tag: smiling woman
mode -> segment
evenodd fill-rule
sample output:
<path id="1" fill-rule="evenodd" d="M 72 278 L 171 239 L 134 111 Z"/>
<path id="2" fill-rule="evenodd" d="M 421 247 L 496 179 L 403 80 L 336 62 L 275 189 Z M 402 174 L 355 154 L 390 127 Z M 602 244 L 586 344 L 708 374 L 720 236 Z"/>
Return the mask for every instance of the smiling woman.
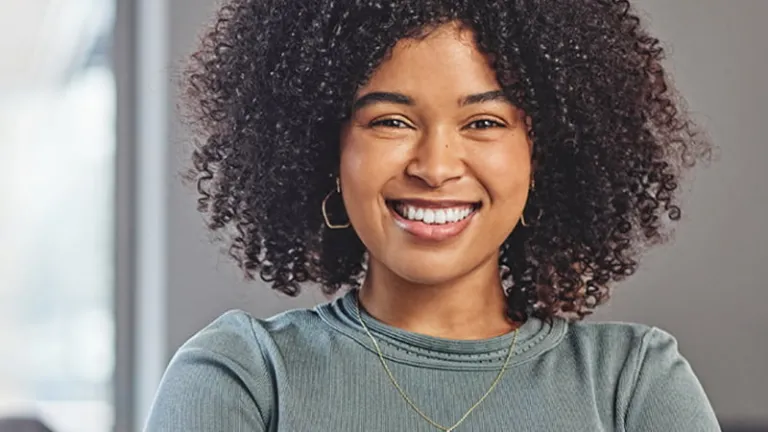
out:
<path id="1" fill-rule="evenodd" d="M 670 334 L 641 324 L 580 322 L 607 299 L 614 284 L 635 272 L 641 252 L 664 239 L 666 224 L 681 218 L 674 194 L 684 171 L 709 153 L 709 146 L 684 113 L 661 65 L 662 51 L 624 1 L 586 0 L 529 2 L 440 0 L 401 2 L 313 0 L 309 2 L 232 0 L 224 6 L 188 68 L 187 105 L 201 138 L 192 171 L 211 230 L 235 233 L 229 249 L 249 277 L 259 276 L 284 294 L 295 295 L 306 281 L 316 283 L 328 294 L 349 291 L 313 309 L 298 309 L 265 320 L 231 311 L 192 338 L 178 351 L 165 375 L 147 425 L 147 431 L 486 431 L 517 430 L 719 431 L 708 397 Z"/>
<path id="2" fill-rule="evenodd" d="M 357 235 L 368 250 L 368 271 L 361 297 L 371 314 L 381 317 L 387 313 L 377 309 L 386 307 L 403 311 L 396 305 L 408 296 L 420 302 L 418 292 L 432 296 L 435 289 L 441 289 L 442 319 L 424 322 L 411 330 L 429 333 L 428 326 L 452 328 L 441 337 L 476 338 L 493 336 L 512 326 L 505 314 L 490 314 L 478 319 L 488 302 L 493 302 L 501 311 L 505 302 L 498 275 L 499 248 L 513 230 L 522 213 L 531 183 L 531 142 L 523 111 L 506 97 L 484 55 L 475 48 L 471 31 L 453 22 L 433 29 L 418 43 L 402 41 L 395 45 L 389 59 L 378 67 L 367 82 L 358 89 L 352 115 L 342 126 L 340 136 L 341 158 L 339 169 L 345 209 Z"/>

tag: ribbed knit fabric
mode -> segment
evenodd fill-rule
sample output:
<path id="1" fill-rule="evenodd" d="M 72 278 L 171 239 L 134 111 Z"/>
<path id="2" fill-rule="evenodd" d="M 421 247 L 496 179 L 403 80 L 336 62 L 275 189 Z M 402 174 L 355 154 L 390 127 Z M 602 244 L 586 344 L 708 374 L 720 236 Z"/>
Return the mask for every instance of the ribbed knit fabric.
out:
<path id="1" fill-rule="evenodd" d="M 358 322 L 353 291 L 315 308 L 289 311 L 266 320 L 256 319 L 241 311 L 228 312 L 190 339 L 174 356 L 164 376 L 144 431 L 223 432 L 277 431 L 282 432 L 439 432 L 409 407 L 391 383 L 370 340 Z M 531 317 L 519 330 L 517 345 L 507 371 L 493 393 L 454 431 L 458 432 L 557 431 L 707 432 L 720 430 L 709 401 L 688 362 L 679 354 L 675 338 L 659 328 L 629 323 L 569 323 L 557 318 L 552 325 Z M 377 340 L 396 379 L 419 408 L 444 426 L 452 426 L 491 385 L 505 359 L 514 333 L 477 341 L 455 341 L 411 333 L 384 324 L 363 312 L 363 319 Z"/>

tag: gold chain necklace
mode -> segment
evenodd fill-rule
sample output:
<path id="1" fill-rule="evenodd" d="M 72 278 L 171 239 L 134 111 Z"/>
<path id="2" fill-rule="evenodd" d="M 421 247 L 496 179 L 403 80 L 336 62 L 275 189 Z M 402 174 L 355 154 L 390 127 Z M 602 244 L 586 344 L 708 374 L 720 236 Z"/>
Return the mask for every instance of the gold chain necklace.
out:
<path id="1" fill-rule="evenodd" d="M 438 423 L 430 418 L 415 405 L 396 381 L 393 374 L 386 363 L 382 352 L 376 340 L 371 333 L 362 318 L 360 310 L 361 306 L 358 297 L 355 296 L 356 302 L 357 316 L 361 324 L 375 347 L 381 362 L 389 378 L 395 387 L 404 399 L 419 415 L 436 428 L 446 432 L 453 432 L 470 414 L 474 410 L 486 399 L 495 388 L 500 381 L 506 370 L 515 348 L 519 327 L 515 329 L 513 340 L 502 368 L 490 387 L 482 397 L 452 426 L 446 427 Z"/>

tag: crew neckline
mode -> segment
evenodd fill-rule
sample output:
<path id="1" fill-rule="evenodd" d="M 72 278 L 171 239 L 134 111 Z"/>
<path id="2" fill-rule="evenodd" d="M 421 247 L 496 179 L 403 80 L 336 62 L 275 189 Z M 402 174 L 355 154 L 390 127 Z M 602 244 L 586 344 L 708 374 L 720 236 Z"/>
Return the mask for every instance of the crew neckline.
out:
<path id="1" fill-rule="evenodd" d="M 498 369 L 504 363 L 515 335 L 515 331 L 491 338 L 475 340 L 460 340 L 440 338 L 403 330 L 380 321 L 361 308 L 361 315 L 366 325 L 378 343 L 384 357 L 391 361 L 417 366 L 441 369 L 464 370 L 489 370 Z M 568 329 L 567 321 L 561 318 L 555 318 L 551 324 L 534 317 L 530 317 L 517 330 L 517 339 L 509 367 L 526 362 L 551 349 L 562 339 Z M 357 315 L 356 289 L 351 289 L 334 300 L 317 306 L 314 308 L 324 322 L 337 331 L 349 337 L 369 351 L 377 353 L 370 338 L 361 325 Z"/>

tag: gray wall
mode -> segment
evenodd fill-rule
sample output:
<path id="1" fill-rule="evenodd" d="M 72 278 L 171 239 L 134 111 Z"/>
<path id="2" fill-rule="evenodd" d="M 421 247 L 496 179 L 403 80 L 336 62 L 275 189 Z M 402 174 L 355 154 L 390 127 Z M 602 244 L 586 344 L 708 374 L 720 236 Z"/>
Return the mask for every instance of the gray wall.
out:
<path id="1" fill-rule="evenodd" d="M 768 315 L 764 311 L 768 296 L 761 274 L 768 259 L 768 232 L 762 223 L 768 219 L 768 192 L 765 166 L 768 156 L 762 121 L 768 118 L 768 57 L 766 53 L 768 0 L 689 0 L 685 1 L 641 0 L 636 4 L 651 17 L 651 26 L 670 49 L 670 66 L 693 111 L 721 148 L 721 158 L 711 168 L 698 171 L 691 193 L 686 195 L 685 222 L 679 225 L 674 243 L 649 255 L 642 270 L 631 280 L 618 288 L 612 301 L 595 318 L 643 322 L 663 327 L 677 336 L 683 350 L 701 379 L 721 419 L 768 419 Z M 242 308 L 262 317 L 290 308 L 308 306 L 324 299 L 314 292 L 292 301 L 279 296 L 259 283 L 245 283 L 235 267 L 209 242 L 195 209 L 195 195 L 181 184 L 176 173 L 183 169 L 189 150 L 189 141 L 173 116 L 174 96 L 171 92 L 167 102 L 170 149 L 165 187 L 169 201 L 165 213 L 167 276 L 165 323 L 155 330 L 165 336 L 165 359 L 188 337 L 228 308 Z M 169 67 L 156 72 L 173 79 L 179 62 L 190 50 L 202 23 L 207 22 L 214 7 L 210 0 L 169 0 Z"/>

